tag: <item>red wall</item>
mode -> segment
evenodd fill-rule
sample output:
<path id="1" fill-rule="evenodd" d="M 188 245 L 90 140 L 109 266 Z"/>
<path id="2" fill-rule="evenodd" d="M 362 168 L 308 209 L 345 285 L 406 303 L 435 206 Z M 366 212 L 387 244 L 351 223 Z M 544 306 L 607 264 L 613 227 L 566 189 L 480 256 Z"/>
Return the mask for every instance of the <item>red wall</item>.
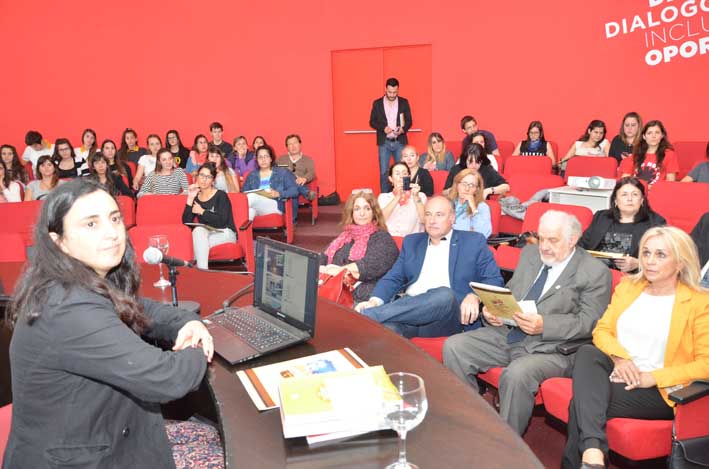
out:
<path id="1" fill-rule="evenodd" d="M 482 127 L 494 131 L 498 139 L 515 141 L 522 137 L 530 120 L 542 119 L 547 135 L 559 143 L 563 152 L 593 118 L 605 119 L 614 136 L 623 113 L 637 109 L 645 119 L 660 118 L 666 123 L 671 140 L 708 140 L 706 110 L 709 103 L 709 53 L 650 66 L 646 62 L 645 30 L 605 38 L 605 23 L 639 15 L 647 22 L 648 11 L 657 19 L 666 7 L 680 9 L 682 1 L 650 6 L 660 0 L 601 0 L 581 3 L 561 0 L 489 2 L 458 0 L 436 4 L 421 0 L 389 5 L 376 0 L 360 0 L 352 3 L 309 0 L 295 2 L 264 0 L 258 2 L 215 0 L 211 2 L 127 0 L 120 2 L 29 0 L 0 3 L 0 62 L 3 66 L 0 94 L 0 141 L 15 144 L 21 153 L 25 131 L 38 128 L 49 139 L 67 135 L 77 146 L 82 128 L 92 126 L 100 137 L 118 139 L 125 126 L 137 128 L 142 142 L 150 131 L 163 135 L 168 128 L 178 128 L 187 143 L 214 119 L 224 123 L 226 136 L 263 134 L 282 152 L 284 135 L 295 131 L 303 136 L 305 152 L 316 158 L 323 192 L 334 190 L 334 172 L 330 51 L 334 50 L 415 44 L 433 44 L 433 127 L 449 139 L 460 139 L 459 118 L 467 112 L 476 116 Z M 702 11 L 653 27 L 659 35 L 673 26 L 671 43 L 709 41 L 709 12 Z M 371 158 L 377 158 L 373 135 Z M 671 19 L 673 9 L 664 12 Z"/>

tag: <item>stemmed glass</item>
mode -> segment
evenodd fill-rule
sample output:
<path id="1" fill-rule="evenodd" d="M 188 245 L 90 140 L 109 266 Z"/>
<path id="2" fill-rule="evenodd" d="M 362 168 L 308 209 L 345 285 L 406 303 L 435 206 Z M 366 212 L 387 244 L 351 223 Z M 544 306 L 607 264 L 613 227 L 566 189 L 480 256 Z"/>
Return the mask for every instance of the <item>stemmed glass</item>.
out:
<path id="1" fill-rule="evenodd" d="M 419 425 L 425 417 L 428 406 L 423 379 L 413 373 L 397 372 L 388 375 L 398 394 L 392 398 L 391 391 L 385 391 L 384 400 L 384 416 L 391 429 L 395 430 L 399 437 L 399 456 L 397 460 L 385 468 L 387 469 L 419 469 L 416 465 L 408 462 L 406 458 L 406 440 L 407 432 Z"/>
<path id="2" fill-rule="evenodd" d="M 149 238 L 149 247 L 153 247 L 159 249 L 164 256 L 168 253 L 169 245 L 169 241 L 166 235 L 154 235 Z M 170 286 L 170 282 L 163 277 L 163 265 L 161 262 L 159 265 L 160 279 L 153 284 L 154 287 L 163 288 Z"/>

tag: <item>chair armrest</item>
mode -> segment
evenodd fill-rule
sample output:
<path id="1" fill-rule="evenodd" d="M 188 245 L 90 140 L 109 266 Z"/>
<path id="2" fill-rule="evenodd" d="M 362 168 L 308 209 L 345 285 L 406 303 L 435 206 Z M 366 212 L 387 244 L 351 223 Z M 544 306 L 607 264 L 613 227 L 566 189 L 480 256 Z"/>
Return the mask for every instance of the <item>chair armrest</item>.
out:
<path id="1" fill-rule="evenodd" d="M 570 355 L 576 352 L 583 345 L 591 343 L 593 341 L 589 338 L 585 338 L 583 339 L 579 339 L 565 342 L 561 344 L 557 345 L 556 350 L 560 353 L 564 355 Z"/>
<path id="2" fill-rule="evenodd" d="M 252 223 L 252 220 L 246 220 L 238 229 L 239 231 L 243 231 L 247 230 Z"/>
<path id="3" fill-rule="evenodd" d="M 696 381 L 691 384 L 669 394 L 669 399 L 678 404 L 687 404 L 698 399 L 709 395 L 709 381 Z"/>

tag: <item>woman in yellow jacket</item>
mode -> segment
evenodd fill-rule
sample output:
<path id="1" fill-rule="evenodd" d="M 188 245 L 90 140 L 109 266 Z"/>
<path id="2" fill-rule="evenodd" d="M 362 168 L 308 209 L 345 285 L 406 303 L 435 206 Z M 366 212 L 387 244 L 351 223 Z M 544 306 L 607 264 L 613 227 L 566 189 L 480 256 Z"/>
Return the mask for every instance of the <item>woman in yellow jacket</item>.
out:
<path id="1" fill-rule="evenodd" d="M 687 234 L 675 227 L 656 227 L 648 230 L 640 241 L 639 272 L 623 281 L 616 289 L 609 306 L 593 331 L 593 345 L 585 345 L 578 351 L 572 375 L 574 396 L 569 408 L 568 439 L 562 463 L 563 468 L 603 468 L 608 447 L 605 429 L 607 420 L 618 417 L 660 420 L 673 418 L 673 405 L 667 394 L 700 379 L 709 379 L 709 292 L 699 286 L 700 270 L 696 246 Z"/>

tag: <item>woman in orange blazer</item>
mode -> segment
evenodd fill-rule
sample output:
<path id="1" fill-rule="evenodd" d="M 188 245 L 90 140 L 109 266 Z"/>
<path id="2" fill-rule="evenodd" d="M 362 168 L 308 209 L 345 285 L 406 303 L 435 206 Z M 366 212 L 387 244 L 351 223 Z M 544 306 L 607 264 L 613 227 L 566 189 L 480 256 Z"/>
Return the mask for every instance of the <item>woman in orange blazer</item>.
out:
<path id="1" fill-rule="evenodd" d="M 648 230 L 641 238 L 639 272 L 619 284 L 606 311 L 593 331 L 593 345 L 585 345 L 578 351 L 572 376 L 574 396 L 569 408 L 568 439 L 562 463 L 563 468 L 603 468 L 608 448 L 605 428 L 608 419 L 619 417 L 660 420 L 673 418 L 673 405 L 667 394 L 700 379 L 709 379 L 709 292 L 699 286 L 700 272 L 697 249 L 690 237 L 680 229 L 672 227 L 656 227 Z"/>

